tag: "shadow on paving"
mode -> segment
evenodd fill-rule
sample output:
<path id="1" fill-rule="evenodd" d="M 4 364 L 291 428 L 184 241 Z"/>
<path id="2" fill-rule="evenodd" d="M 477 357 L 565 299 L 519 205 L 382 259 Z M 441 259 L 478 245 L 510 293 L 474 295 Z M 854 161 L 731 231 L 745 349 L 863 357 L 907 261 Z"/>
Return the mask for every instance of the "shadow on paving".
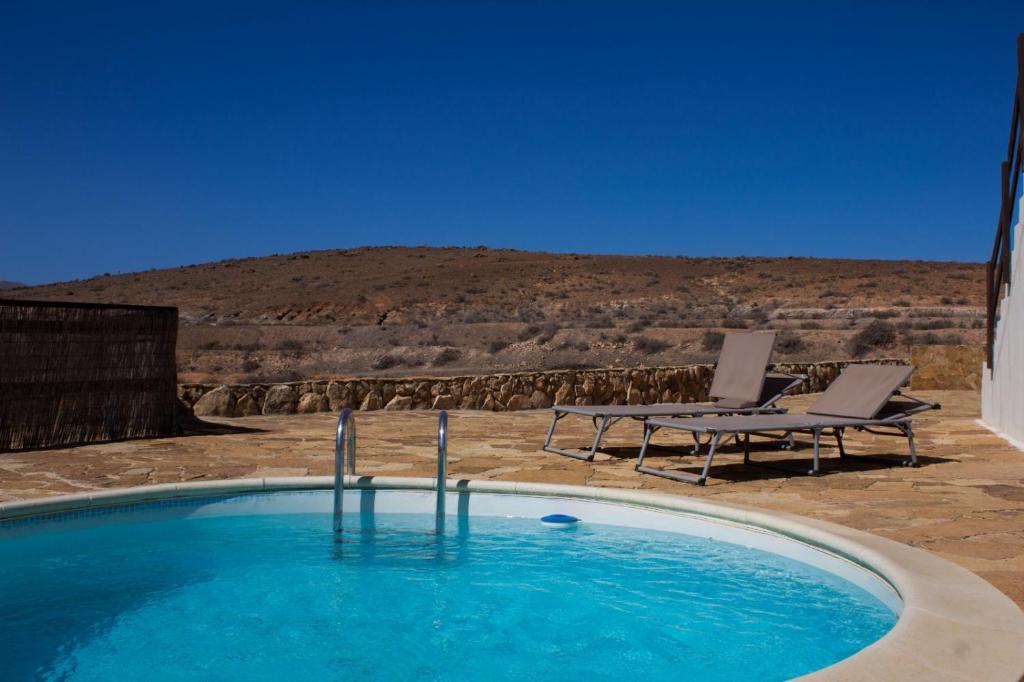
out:
<path id="1" fill-rule="evenodd" d="M 229 435 L 251 433 L 265 433 L 265 429 L 227 424 L 207 422 L 189 414 L 180 414 L 178 423 L 180 430 L 179 437 Z"/>
<path id="2" fill-rule="evenodd" d="M 734 444 L 718 448 L 715 460 L 708 474 L 712 477 L 732 481 L 747 481 L 769 478 L 787 478 L 806 475 L 811 465 L 812 445 L 797 440 L 792 450 L 782 450 L 776 443 L 751 443 L 751 455 L 770 453 L 773 457 L 755 460 L 748 463 L 717 460 L 719 456 L 742 456 L 742 446 Z M 823 447 L 819 463 L 818 477 L 851 472 L 903 469 L 908 455 L 904 452 L 859 454 L 851 453 L 841 458 L 833 448 Z M 659 461 L 658 467 L 674 471 L 700 474 L 708 450 L 704 447 L 699 454 L 693 454 L 691 446 L 659 446 L 651 444 L 644 459 Z M 636 460 L 639 447 L 608 447 L 598 450 L 611 457 L 622 460 Z M 960 460 L 918 454 L 918 467 L 958 462 Z M 794 456 L 796 452 L 806 452 L 806 455 Z M 687 458 L 682 461 L 667 458 Z"/>

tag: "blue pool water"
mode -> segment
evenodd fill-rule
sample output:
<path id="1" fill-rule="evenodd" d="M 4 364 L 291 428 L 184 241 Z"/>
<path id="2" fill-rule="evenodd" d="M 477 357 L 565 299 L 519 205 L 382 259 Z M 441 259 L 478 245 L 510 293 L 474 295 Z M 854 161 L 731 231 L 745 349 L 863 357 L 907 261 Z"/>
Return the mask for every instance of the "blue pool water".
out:
<path id="1" fill-rule="evenodd" d="M 484 517 L 452 519 L 444 536 L 434 535 L 432 515 L 376 514 L 373 528 L 360 528 L 358 514 L 352 517 L 342 544 L 335 543 L 328 514 L 309 513 L 141 519 L 125 514 L 121 523 L 52 526 L 0 540 L 0 680 L 539 680 L 781 680 L 818 669 L 849 656 L 884 635 L 897 617 L 873 595 L 834 575 L 776 555 L 686 535 L 586 524 L 567 530 L 547 528 L 537 520 Z"/>

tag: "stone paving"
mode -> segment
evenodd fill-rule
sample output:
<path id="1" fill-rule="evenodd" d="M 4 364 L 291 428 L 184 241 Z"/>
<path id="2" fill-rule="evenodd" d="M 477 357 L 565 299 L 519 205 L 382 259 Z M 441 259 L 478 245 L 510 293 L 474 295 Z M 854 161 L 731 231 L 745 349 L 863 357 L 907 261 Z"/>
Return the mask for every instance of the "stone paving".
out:
<path id="1" fill-rule="evenodd" d="M 921 467 L 912 469 L 853 459 L 838 460 L 831 448 L 823 448 L 823 475 L 805 478 L 742 465 L 742 455 L 736 447 L 726 448 L 716 460 L 707 487 L 698 487 L 633 472 L 633 461 L 642 428 L 637 422 L 621 422 L 609 432 L 605 450 L 592 464 L 542 452 L 540 448 L 551 415 L 547 410 L 503 413 L 468 411 L 450 412 L 449 471 L 452 478 L 514 480 L 650 489 L 790 512 L 836 522 L 924 548 L 975 571 L 1024 606 L 1024 455 L 978 424 L 979 395 L 969 391 L 922 391 L 914 394 L 943 403 L 943 410 L 915 419 Z M 331 475 L 335 414 L 212 419 L 186 436 L 0 455 L 0 502 L 99 489 L 195 480 L 276 476 Z M 431 477 L 436 463 L 436 411 L 356 413 L 359 436 L 357 473 Z M 849 432 L 845 442 L 850 453 L 906 455 L 906 440 Z M 588 445 L 593 432 L 589 421 L 568 417 L 559 424 L 559 446 Z M 809 459 L 810 449 L 806 437 L 792 453 L 767 444 L 756 447 L 755 457 L 782 460 Z M 665 451 L 653 453 L 652 464 L 695 467 L 698 461 Z M 796 396 L 785 402 L 793 411 L 804 408 L 814 396 Z M 674 437 L 660 433 L 661 442 L 671 444 Z"/>

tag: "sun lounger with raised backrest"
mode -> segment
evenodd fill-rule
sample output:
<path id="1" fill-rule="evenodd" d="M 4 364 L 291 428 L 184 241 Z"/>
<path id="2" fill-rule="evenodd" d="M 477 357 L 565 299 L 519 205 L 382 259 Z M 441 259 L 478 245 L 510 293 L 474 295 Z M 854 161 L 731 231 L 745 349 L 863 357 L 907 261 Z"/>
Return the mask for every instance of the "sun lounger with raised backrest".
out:
<path id="1" fill-rule="evenodd" d="M 900 389 L 907 381 L 915 368 L 908 365 L 849 365 L 818 399 L 803 413 L 782 413 L 683 419 L 648 418 L 645 422 L 645 432 L 636 467 L 637 471 L 701 485 L 706 481 L 715 452 L 724 438 L 743 436 L 744 463 L 779 469 L 793 473 L 813 475 L 819 472 L 819 443 L 822 433 L 829 431 L 836 439 L 840 457 L 847 456 L 842 440 L 844 429 L 854 429 L 880 435 L 907 437 L 910 453 L 905 465 L 914 466 L 917 462 L 911 416 L 922 411 L 941 408 L 939 404 L 926 402 L 901 393 Z M 709 449 L 700 475 L 645 466 L 644 461 L 653 433 L 664 428 L 690 432 L 697 438 L 705 434 L 709 436 Z M 810 469 L 797 470 L 772 463 L 752 461 L 750 457 L 749 435 L 764 435 L 777 432 L 810 433 L 813 439 L 813 461 Z M 859 455 L 860 459 L 871 459 L 893 464 L 891 459 Z"/>
<path id="2" fill-rule="evenodd" d="M 774 406 L 779 399 L 807 380 L 806 376 L 767 371 L 775 339 L 775 332 L 732 332 L 725 335 L 709 394 L 716 401 L 708 403 L 663 403 L 648 405 L 577 406 L 561 405 L 552 406 L 553 416 L 543 447 L 544 451 L 589 461 L 593 459 L 607 430 L 622 419 L 629 418 L 640 421 L 654 417 L 696 417 L 708 415 L 754 414 L 786 411 Z M 569 414 L 592 418 L 596 432 L 589 451 L 560 449 L 551 445 L 557 423 Z"/>

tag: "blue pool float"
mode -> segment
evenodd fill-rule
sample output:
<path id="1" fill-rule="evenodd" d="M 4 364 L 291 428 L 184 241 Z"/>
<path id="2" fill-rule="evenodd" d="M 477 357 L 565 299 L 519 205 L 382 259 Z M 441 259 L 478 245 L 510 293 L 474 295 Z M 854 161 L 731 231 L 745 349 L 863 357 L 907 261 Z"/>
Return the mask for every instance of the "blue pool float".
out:
<path id="1" fill-rule="evenodd" d="M 541 518 L 541 523 L 546 526 L 556 528 L 568 528 L 572 527 L 579 522 L 579 519 L 573 516 L 562 514 L 551 514 Z"/>

